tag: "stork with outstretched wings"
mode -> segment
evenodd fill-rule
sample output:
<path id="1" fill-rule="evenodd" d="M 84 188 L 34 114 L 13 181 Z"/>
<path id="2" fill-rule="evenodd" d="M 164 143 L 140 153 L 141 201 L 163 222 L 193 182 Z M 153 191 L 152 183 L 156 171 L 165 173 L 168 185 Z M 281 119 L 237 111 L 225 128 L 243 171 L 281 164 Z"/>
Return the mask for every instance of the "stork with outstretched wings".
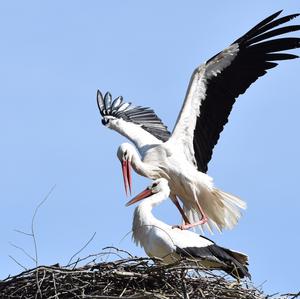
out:
<path id="1" fill-rule="evenodd" d="M 270 69 L 277 66 L 277 61 L 295 59 L 298 55 L 282 52 L 300 47 L 300 38 L 290 37 L 282 37 L 281 35 L 295 31 L 300 30 L 300 25 L 284 25 L 300 14 L 295 14 L 279 17 L 281 11 L 273 14 L 259 23 L 227 48 L 214 56 L 202 65 L 196 68 L 191 77 L 184 102 L 171 135 L 168 130 L 152 109 L 125 103 L 121 96 L 113 101 L 109 92 L 103 97 L 100 91 L 97 92 L 98 107 L 103 118 L 102 123 L 107 127 L 114 130 L 127 137 L 136 146 L 126 143 L 121 145 L 118 150 L 118 156 L 122 164 L 125 188 L 131 190 L 131 184 L 130 165 L 141 175 L 154 179 L 162 177 L 167 179 L 171 190 L 170 197 L 181 213 L 185 221 L 181 228 L 189 228 L 195 225 L 203 225 L 210 230 L 214 228 L 220 231 L 225 228 L 231 228 L 235 226 L 241 214 L 239 210 L 245 208 L 246 204 L 238 198 L 214 187 L 212 178 L 207 175 L 207 165 L 211 158 L 213 150 L 227 121 L 233 105 L 237 97 L 245 92 L 249 86 Z M 178 198 L 183 202 L 182 210 Z"/>

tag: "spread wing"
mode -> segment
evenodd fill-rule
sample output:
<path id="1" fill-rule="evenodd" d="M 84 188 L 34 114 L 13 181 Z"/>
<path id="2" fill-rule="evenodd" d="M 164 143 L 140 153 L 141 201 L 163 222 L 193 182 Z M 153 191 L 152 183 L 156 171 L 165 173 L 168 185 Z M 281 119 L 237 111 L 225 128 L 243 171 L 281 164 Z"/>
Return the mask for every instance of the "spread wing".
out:
<path id="1" fill-rule="evenodd" d="M 151 108 L 131 105 L 131 103 L 123 102 L 123 98 L 120 96 L 112 101 L 111 94 L 107 92 L 103 98 L 102 94 L 98 89 L 97 94 L 97 102 L 100 113 L 102 117 L 109 116 L 120 118 L 124 120 L 138 125 L 158 139 L 164 142 L 168 140 L 170 136 L 170 133 L 160 119 Z"/>
<path id="2" fill-rule="evenodd" d="M 300 38 L 286 37 L 277 37 L 283 34 L 295 31 L 300 30 L 300 25 L 285 26 L 277 27 L 300 15 L 298 14 L 289 15 L 281 18 L 277 18 L 281 12 L 281 10 L 265 19 L 258 24 L 224 50 L 211 58 L 203 65 L 199 67 L 193 72 L 182 108 L 177 120 L 170 142 L 174 141 L 178 146 L 181 145 L 187 157 L 200 171 L 207 172 L 207 165 L 211 158 L 213 149 L 217 142 L 225 124 L 226 124 L 233 105 L 237 97 L 245 92 L 249 86 L 270 69 L 277 65 L 276 61 L 287 60 L 299 57 L 292 54 L 284 53 L 281 51 L 289 50 L 300 47 Z"/>

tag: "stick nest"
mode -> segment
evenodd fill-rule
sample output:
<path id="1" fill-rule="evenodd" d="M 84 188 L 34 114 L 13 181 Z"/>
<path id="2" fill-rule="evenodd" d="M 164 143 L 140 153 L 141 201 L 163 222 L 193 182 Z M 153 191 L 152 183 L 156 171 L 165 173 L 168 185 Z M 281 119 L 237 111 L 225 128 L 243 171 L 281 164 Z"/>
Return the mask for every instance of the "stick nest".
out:
<path id="1" fill-rule="evenodd" d="M 51 266 L 39 266 L 14 276 L 10 276 L 4 280 L 0 281 L 0 298 L 14 299 L 19 298 L 45 298 L 49 299 L 70 298 L 202 298 L 243 299 L 262 299 L 271 297 L 265 295 L 248 281 L 238 282 L 229 278 L 219 272 L 209 271 L 197 266 L 191 266 L 184 260 L 172 265 L 161 265 L 152 259 L 146 258 L 139 258 L 128 255 L 124 257 L 120 255 L 120 249 L 113 253 L 118 255 L 118 260 L 98 262 L 99 256 L 104 256 L 101 254 L 93 255 L 64 266 L 55 265 Z M 297 298 L 299 294 L 288 294 L 279 298 Z M 85 265 L 80 265 L 84 261 Z"/>

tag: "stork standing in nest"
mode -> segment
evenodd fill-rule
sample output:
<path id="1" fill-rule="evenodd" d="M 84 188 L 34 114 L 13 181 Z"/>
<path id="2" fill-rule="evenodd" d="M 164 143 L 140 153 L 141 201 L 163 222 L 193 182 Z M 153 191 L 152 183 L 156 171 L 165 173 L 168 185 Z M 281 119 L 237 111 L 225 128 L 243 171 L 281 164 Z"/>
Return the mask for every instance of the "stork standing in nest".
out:
<path id="1" fill-rule="evenodd" d="M 214 242 L 195 233 L 187 230 L 182 230 L 178 228 L 174 228 L 159 220 L 152 214 L 152 208 L 164 201 L 170 195 L 170 191 L 167 179 L 161 178 L 156 180 L 147 188 L 126 204 L 128 206 L 144 199 L 144 201 L 135 209 L 132 229 L 133 235 L 133 239 L 137 245 L 143 247 L 148 256 L 161 259 L 163 263 L 167 264 L 174 263 L 182 257 L 187 257 L 189 262 L 196 263 L 206 268 L 223 270 L 234 277 L 237 278 L 251 277 L 247 268 L 248 262 L 248 258 L 245 254 L 218 246 Z"/>

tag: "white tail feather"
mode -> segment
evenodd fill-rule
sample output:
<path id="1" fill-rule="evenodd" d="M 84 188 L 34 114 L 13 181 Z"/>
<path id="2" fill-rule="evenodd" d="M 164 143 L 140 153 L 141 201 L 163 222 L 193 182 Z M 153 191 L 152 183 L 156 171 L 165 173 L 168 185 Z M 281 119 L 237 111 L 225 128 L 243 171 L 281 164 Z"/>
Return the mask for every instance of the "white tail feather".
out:
<path id="1" fill-rule="evenodd" d="M 215 188 L 214 190 L 218 190 L 217 191 L 221 196 L 226 197 L 226 199 L 230 201 L 235 205 L 242 209 L 246 209 L 247 207 L 247 206 L 246 202 L 245 202 L 239 198 L 231 194 L 225 192 L 221 190 Z"/>
<path id="2" fill-rule="evenodd" d="M 220 232 L 224 229 L 232 229 L 237 223 L 241 215 L 240 209 L 246 209 L 246 203 L 239 198 L 230 194 L 215 188 L 203 190 L 200 198 L 199 203 L 202 208 L 208 219 L 207 223 L 203 224 L 200 228 L 202 232 L 206 229 L 212 234 L 214 228 Z M 194 202 L 192 207 L 185 207 L 184 211 L 192 223 L 198 222 L 200 220 L 197 206 Z"/>

